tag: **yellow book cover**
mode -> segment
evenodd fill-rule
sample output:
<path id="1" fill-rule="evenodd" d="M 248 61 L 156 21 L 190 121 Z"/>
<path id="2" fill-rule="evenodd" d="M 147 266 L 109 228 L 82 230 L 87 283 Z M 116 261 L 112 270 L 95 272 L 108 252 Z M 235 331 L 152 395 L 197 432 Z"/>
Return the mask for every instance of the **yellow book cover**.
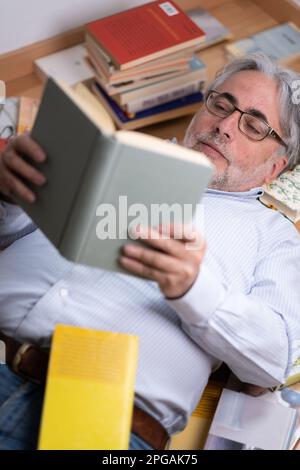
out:
<path id="1" fill-rule="evenodd" d="M 103 450 L 127 449 L 129 444 L 134 395 L 134 390 L 138 352 L 138 338 L 132 335 L 87 329 L 71 326 L 57 325 L 53 336 L 40 433 L 39 450 Z"/>
<path id="2" fill-rule="evenodd" d="M 23 96 L 20 98 L 19 113 L 17 130 L 17 134 L 22 134 L 27 131 L 30 131 L 34 123 L 37 112 L 39 107 L 40 101 L 39 99 Z"/>
<path id="3" fill-rule="evenodd" d="M 210 380 L 207 385 L 201 398 L 196 408 L 190 418 L 185 429 L 176 435 L 172 436 L 171 441 L 169 446 L 169 450 L 202 450 L 204 447 L 211 423 L 213 419 L 223 387 L 224 386 L 220 383 Z"/>

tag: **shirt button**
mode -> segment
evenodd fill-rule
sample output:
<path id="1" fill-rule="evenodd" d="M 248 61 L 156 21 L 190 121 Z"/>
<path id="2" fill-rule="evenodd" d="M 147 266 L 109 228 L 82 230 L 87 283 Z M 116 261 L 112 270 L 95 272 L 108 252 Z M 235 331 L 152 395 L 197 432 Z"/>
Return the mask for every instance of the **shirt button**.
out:
<path id="1" fill-rule="evenodd" d="M 62 298 L 66 298 L 68 295 L 68 289 L 64 288 L 60 289 L 60 295 Z"/>

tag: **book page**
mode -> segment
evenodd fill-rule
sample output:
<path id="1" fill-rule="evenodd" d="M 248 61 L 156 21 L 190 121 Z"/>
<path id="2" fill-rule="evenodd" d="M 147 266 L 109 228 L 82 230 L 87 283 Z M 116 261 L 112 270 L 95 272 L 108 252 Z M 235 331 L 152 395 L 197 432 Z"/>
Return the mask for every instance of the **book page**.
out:
<path id="1" fill-rule="evenodd" d="M 149 148 L 154 152 L 156 148 L 158 153 L 162 153 L 171 157 L 175 158 L 189 161 L 202 166 L 207 167 L 212 169 L 212 165 L 209 160 L 204 154 L 194 150 L 162 140 L 156 137 L 145 134 L 139 133 L 139 132 L 122 130 L 116 133 L 116 139 L 121 142 L 140 148 L 141 150 Z"/>
<path id="2" fill-rule="evenodd" d="M 101 131 L 105 135 L 112 135 L 116 129 L 113 121 L 105 109 L 93 95 L 86 86 L 81 83 L 75 86 L 74 90 L 67 85 L 60 81 L 59 80 L 59 85 L 63 90 L 92 121 Z"/>
<path id="3" fill-rule="evenodd" d="M 270 401 L 265 397 L 253 397 L 240 392 L 224 389 L 221 396 L 216 413 L 214 417 L 205 449 L 215 449 L 218 443 L 218 449 L 222 449 L 225 441 L 226 447 L 229 442 L 238 445 L 240 449 L 247 449 L 284 450 L 288 448 L 294 432 L 297 418 L 297 411 L 274 400 Z M 222 438 L 219 443 L 218 438 Z"/>

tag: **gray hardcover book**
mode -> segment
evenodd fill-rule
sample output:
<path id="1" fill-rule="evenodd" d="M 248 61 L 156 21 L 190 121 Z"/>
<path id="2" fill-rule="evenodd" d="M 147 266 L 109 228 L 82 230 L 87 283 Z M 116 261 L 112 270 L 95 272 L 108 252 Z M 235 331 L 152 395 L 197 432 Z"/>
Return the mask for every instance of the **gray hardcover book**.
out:
<path id="1" fill-rule="evenodd" d="M 186 224 L 190 222 L 212 173 L 211 165 L 204 155 L 154 137 L 131 131 L 116 131 L 110 118 L 95 97 L 82 85 L 73 90 L 49 78 L 31 136 L 46 150 L 47 162 L 38 166 L 47 178 L 47 184 L 35 190 L 38 199 L 33 205 L 18 201 L 50 240 L 66 258 L 79 263 L 111 270 L 124 272 L 117 262 L 121 247 L 129 240 L 128 227 L 138 223 L 154 225 L 158 222 L 170 222 L 180 223 L 183 213 Z M 166 220 L 166 213 L 171 217 Z"/>

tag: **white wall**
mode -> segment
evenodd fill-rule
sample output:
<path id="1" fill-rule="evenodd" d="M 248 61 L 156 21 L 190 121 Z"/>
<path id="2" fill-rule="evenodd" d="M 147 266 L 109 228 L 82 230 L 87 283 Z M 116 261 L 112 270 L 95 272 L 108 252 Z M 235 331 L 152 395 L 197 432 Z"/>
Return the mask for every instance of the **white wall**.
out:
<path id="1" fill-rule="evenodd" d="M 147 3 L 147 0 L 24 0 L 0 0 L 0 54 L 8 52 L 61 33 L 81 25 L 89 21 L 114 13 L 114 12 L 124 10 L 142 3 Z"/>

